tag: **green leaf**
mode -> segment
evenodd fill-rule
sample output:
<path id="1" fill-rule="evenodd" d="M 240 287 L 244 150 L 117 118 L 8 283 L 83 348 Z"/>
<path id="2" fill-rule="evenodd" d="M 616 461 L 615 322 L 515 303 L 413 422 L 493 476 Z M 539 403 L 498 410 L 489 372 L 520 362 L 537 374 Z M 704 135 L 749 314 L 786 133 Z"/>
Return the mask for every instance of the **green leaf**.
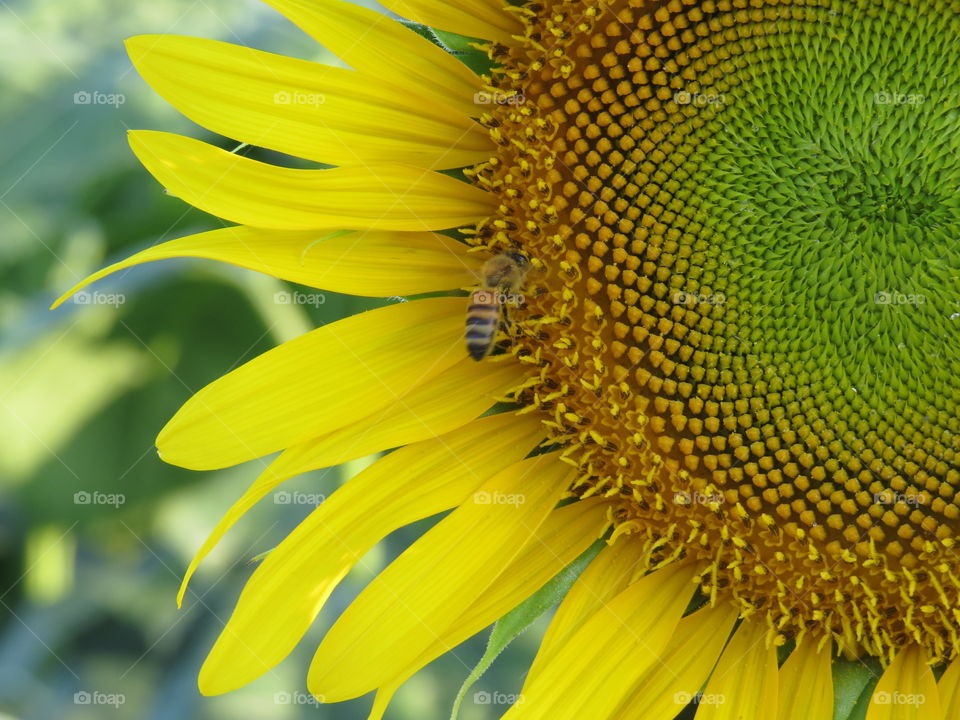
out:
<path id="1" fill-rule="evenodd" d="M 863 660 L 835 659 L 832 666 L 834 686 L 834 720 L 864 720 L 871 696 L 883 669 L 873 657 Z"/>
<path id="2" fill-rule="evenodd" d="M 451 714 L 451 720 L 457 719 L 462 702 L 471 688 L 503 650 L 538 618 L 549 609 L 561 601 L 581 573 L 606 544 L 602 539 L 597 541 L 529 598 L 498 620 L 491 631 L 484 654 L 461 687 L 454 702 Z"/>

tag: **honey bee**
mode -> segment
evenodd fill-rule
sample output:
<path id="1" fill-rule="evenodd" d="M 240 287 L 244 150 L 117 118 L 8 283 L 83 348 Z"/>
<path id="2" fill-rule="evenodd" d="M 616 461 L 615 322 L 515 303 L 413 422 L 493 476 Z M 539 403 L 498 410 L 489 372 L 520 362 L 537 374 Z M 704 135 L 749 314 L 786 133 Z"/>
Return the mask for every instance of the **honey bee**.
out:
<path id="1" fill-rule="evenodd" d="M 469 355 L 477 362 L 490 355 L 501 319 L 508 322 L 507 304 L 516 304 L 518 294 L 530 269 L 530 260 L 518 251 L 508 251 L 490 258 L 483 267 L 481 278 L 482 285 L 472 293 L 466 320 L 466 342 Z"/>

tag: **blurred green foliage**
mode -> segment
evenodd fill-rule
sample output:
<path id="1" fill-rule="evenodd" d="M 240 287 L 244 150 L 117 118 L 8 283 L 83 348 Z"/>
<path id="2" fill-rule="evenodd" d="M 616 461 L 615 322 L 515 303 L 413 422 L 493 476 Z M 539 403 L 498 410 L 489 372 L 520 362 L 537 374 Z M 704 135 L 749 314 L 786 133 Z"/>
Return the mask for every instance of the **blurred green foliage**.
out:
<path id="1" fill-rule="evenodd" d="M 176 114 L 139 79 L 123 52 L 123 38 L 140 33 L 177 33 L 217 38 L 309 59 L 333 59 L 272 10 L 251 0 L 161 0 L 150 4 L 109 0 L 8 0 L 0 5 L 0 112 L 5 136 L 0 151 L 0 659 L 0 718 L 61 719 L 365 718 L 371 698 L 327 707 L 304 703 L 306 666 L 321 633 L 375 573 L 432 522 L 399 531 L 364 559 L 334 596 L 311 634 L 289 660 L 255 684 L 224 697 L 202 699 L 196 688 L 196 671 L 228 615 L 257 554 L 275 546 L 310 508 L 264 502 L 240 523 L 202 567 L 180 611 L 174 601 L 181 574 L 213 524 L 263 467 L 262 461 L 215 473 L 194 473 L 161 464 L 152 445 L 157 431 L 191 393 L 259 353 L 314 326 L 377 304 L 333 295 L 319 308 L 272 303 L 280 282 L 237 269 L 200 262 L 168 262 L 125 271 L 90 288 L 114 296 L 114 304 L 66 304 L 53 313 L 46 308 L 64 290 L 91 271 L 157 242 L 221 226 L 220 222 L 167 196 L 134 159 L 124 140 L 128 128 L 181 131 L 233 149 L 235 142 L 211 136 Z M 446 718 L 457 688 L 484 649 L 477 637 L 423 671 L 398 693 L 388 718 Z M 475 687 L 479 690 L 515 693 L 532 650 L 532 638 L 524 636 Z M 364 465 L 362 461 L 293 480 L 289 489 L 328 494 Z M 472 703 L 468 697 L 460 717 L 470 720 L 499 716 L 506 708 Z M 297 161 L 246 148 L 245 153 L 285 163 Z"/>

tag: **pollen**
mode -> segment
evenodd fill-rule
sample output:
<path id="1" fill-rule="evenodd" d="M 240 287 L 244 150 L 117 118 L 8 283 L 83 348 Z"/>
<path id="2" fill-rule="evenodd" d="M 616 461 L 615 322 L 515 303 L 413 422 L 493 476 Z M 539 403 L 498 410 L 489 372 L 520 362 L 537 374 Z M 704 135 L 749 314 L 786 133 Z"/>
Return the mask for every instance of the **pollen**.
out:
<path id="1" fill-rule="evenodd" d="M 497 214 L 477 226 L 473 241 L 490 249 L 520 248 L 536 263 L 524 305 L 515 315 L 512 350 L 533 373 L 516 399 L 538 413 L 579 474 L 574 493 L 609 498 L 619 531 L 645 535 L 665 558 L 689 557 L 702 563 L 701 589 L 714 602 L 732 598 L 745 616 L 765 616 L 774 644 L 806 638 L 888 661 L 899 647 L 918 642 L 937 660 L 951 659 L 960 645 L 960 581 L 955 544 L 960 523 L 960 407 L 960 284 L 960 201 L 955 198 L 960 169 L 960 68 L 951 58 L 960 19 L 955 3 L 938 0 L 668 0 L 613 0 L 514 7 L 527 29 L 515 48 L 491 46 L 490 89 L 512 101 L 491 105 L 482 119 L 500 149 L 468 175 L 500 198 Z"/>

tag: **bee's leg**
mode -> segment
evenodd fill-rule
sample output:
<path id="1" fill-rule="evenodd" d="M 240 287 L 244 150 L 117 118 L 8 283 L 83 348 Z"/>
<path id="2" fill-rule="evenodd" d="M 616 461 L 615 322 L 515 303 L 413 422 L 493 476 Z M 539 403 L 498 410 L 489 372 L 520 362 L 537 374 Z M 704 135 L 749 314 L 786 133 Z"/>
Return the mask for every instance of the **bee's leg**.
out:
<path id="1" fill-rule="evenodd" d="M 502 321 L 503 327 L 505 331 L 509 336 L 512 325 L 512 322 L 510 316 L 510 307 L 508 303 L 503 303 L 502 308 Z"/>
<path id="2" fill-rule="evenodd" d="M 502 330 L 507 337 L 505 340 L 500 340 L 496 342 L 497 354 L 503 352 L 510 346 L 512 335 L 511 330 L 512 324 L 509 315 L 508 305 L 505 303 L 501 305 L 500 314 L 500 321 L 498 327 L 498 331 Z"/>
<path id="3" fill-rule="evenodd" d="M 503 312 L 502 312 L 505 330 L 510 337 L 519 337 L 525 335 L 529 336 L 529 332 L 518 323 L 514 323 L 510 315 L 511 305 L 506 303 L 503 306 Z M 515 306 L 522 309 L 523 306 Z"/>
<path id="4" fill-rule="evenodd" d="M 509 297 L 509 285 L 502 281 L 497 287 L 497 292 L 500 300 L 501 322 L 500 326 L 507 335 L 511 336 L 511 328 L 512 324 L 510 316 Z"/>

